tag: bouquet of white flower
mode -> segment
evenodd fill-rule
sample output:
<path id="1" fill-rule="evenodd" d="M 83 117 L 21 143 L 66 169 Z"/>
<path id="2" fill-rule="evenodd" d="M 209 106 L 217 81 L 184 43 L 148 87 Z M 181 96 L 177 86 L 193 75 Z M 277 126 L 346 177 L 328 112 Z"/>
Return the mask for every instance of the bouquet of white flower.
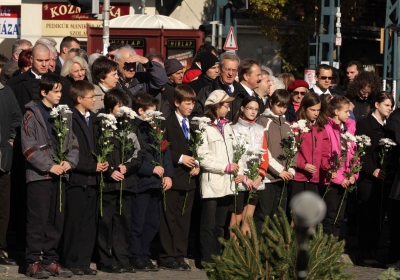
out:
<path id="1" fill-rule="evenodd" d="M 54 120 L 54 128 L 57 138 L 56 142 L 57 146 L 57 152 L 53 159 L 59 164 L 66 160 L 66 153 L 69 148 L 69 144 L 65 146 L 65 143 L 67 136 L 69 130 L 67 126 L 67 114 L 72 114 L 72 112 L 67 105 L 59 105 L 51 110 L 50 115 Z M 62 210 L 62 174 L 59 177 L 60 195 L 59 193 L 60 199 L 60 213 Z"/>
<path id="2" fill-rule="evenodd" d="M 108 154 L 113 150 L 114 146 L 109 139 L 114 136 L 114 132 L 117 128 L 116 124 L 117 121 L 114 115 L 101 113 L 97 117 L 103 118 L 100 124 L 101 130 L 101 134 L 98 140 L 99 149 L 101 150 L 99 154 L 92 153 L 96 156 L 97 162 L 104 163 L 106 160 Z M 100 211 L 101 217 L 103 216 L 102 205 L 102 199 L 103 189 L 105 185 L 103 171 L 100 174 L 100 184 L 99 188 L 100 192 Z"/>
<path id="3" fill-rule="evenodd" d="M 168 146 L 169 144 L 167 140 L 164 140 L 165 128 L 163 131 L 161 128 L 161 121 L 166 119 L 162 116 L 162 112 L 150 110 L 146 113 L 147 117 L 145 119 L 153 128 L 152 132 L 151 130 L 151 135 L 153 136 L 157 143 L 157 145 L 151 144 L 150 145 L 152 148 L 156 150 L 159 155 L 159 161 L 152 161 L 152 164 L 156 166 L 163 166 L 163 154 L 165 150 Z M 163 187 L 164 181 L 162 178 L 162 183 L 163 205 L 165 211 L 166 209 L 166 197 L 164 188 Z"/>
<path id="4" fill-rule="evenodd" d="M 132 150 L 133 144 L 132 139 L 128 135 L 132 134 L 131 127 L 131 120 L 138 116 L 135 111 L 128 107 L 122 106 L 119 113 L 118 118 L 118 122 L 120 127 L 119 132 L 115 134 L 115 138 L 121 143 L 121 164 L 124 165 L 125 161 L 125 157 L 126 151 Z M 120 182 L 120 216 L 122 213 L 122 189 L 123 179 Z"/>

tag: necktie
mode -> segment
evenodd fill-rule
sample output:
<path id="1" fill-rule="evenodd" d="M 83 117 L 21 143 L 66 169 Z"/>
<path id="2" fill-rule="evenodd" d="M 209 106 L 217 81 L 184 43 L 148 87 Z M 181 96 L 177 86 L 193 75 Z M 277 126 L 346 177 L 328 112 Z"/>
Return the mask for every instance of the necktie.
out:
<path id="1" fill-rule="evenodd" d="M 88 127 L 89 127 L 89 116 L 85 116 L 85 121 Z"/>
<path id="2" fill-rule="evenodd" d="M 187 142 L 188 144 L 189 142 L 189 130 L 186 124 L 187 118 L 183 118 L 182 121 L 182 129 Z"/>
<path id="3" fill-rule="evenodd" d="M 229 95 L 232 95 L 232 90 L 230 86 L 229 85 L 227 91 Z"/>

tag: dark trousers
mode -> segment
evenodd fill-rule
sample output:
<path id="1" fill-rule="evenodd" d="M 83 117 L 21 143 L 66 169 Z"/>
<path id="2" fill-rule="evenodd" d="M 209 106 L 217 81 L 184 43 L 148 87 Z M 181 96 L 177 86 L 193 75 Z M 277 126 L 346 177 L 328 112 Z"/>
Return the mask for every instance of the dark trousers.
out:
<path id="1" fill-rule="evenodd" d="M 115 264 L 122 264 L 124 265 L 129 264 L 128 252 L 130 228 L 131 198 L 131 193 L 129 192 L 123 191 L 122 200 L 122 214 L 120 215 L 120 191 L 112 191 L 110 192 L 104 192 L 102 201 L 103 211 L 103 216 L 100 218 L 98 228 L 98 239 L 99 255 L 104 266 L 109 266 Z"/>
<path id="2" fill-rule="evenodd" d="M 388 210 L 389 218 L 390 239 L 389 254 L 390 261 L 393 262 L 400 260 L 400 200 L 398 200 L 390 199 L 390 206 Z"/>
<path id="3" fill-rule="evenodd" d="M 97 186 L 87 186 L 86 188 L 78 186 L 71 187 L 66 190 L 66 209 L 64 229 L 63 264 L 68 268 L 89 267 L 93 250 L 95 244 L 96 236 L 98 209 L 97 204 L 98 206 Z"/>
<path id="4" fill-rule="evenodd" d="M 258 195 L 258 203 L 254 215 L 254 220 L 257 228 L 257 232 L 261 234 L 261 229 L 267 215 L 273 217 L 274 214 L 278 214 L 279 201 L 283 190 L 283 195 L 280 207 L 286 210 L 287 198 L 287 187 L 283 188 L 285 183 L 282 181 L 278 181 L 273 183 L 265 183 L 265 189 L 257 191 Z"/>
<path id="5" fill-rule="evenodd" d="M 6 239 L 6 235 L 9 222 L 10 210 L 10 175 L 11 174 L 0 171 L 0 255 L 2 254 L 2 250 L 6 248 L 7 246 Z"/>
<path id="6" fill-rule="evenodd" d="M 222 248 L 222 244 L 217 240 L 221 237 L 224 237 L 224 228 L 229 206 L 232 200 L 231 196 L 224 196 L 226 197 L 214 198 L 209 198 L 203 199 L 202 205 L 202 209 L 200 229 L 200 239 L 201 245 L 202 261 L 210 263 L 214 261 L 210 255 L 219 255 Z"/>
<path id="7" fill-rule="evenodd" d="M 368 250 L 373 252 L 377 250 L 381 233 L 381 229 L 386 209 L 386 205 L 388 198 L 388 193 L 390 190 L 390 186 L 384 186 L 383 200 L 381 204 L 382 196 L 382 181 L 377 179 L 374 183 L 367 181 L 357 181 L 358 188 L 357 192 L 359 201 L 359 217 L 358 240 L 358 245 L 361 250 Z M 382 203 L 382 209 L 380 208 Z"/>
<path id="8" fill-rule="evenodd" d="M 175 190 L 171 189 L 165 192 L 166 198 L 166 211 L 162 206 L 160 222 L 160 229 L 159 233 L 161 246 L 161 250 L 159 258 L 160 260 L 160 264 L 164 264 L 173 261 L 182 262 L 187 254 L 188 242 L 192 209 L 195 191 L 193 190 L 187 192 L 182 190 Z M 186 193 L 188 194 L 187 197 L 183 216 L 182 214 Z"/>
<path id="9" fill-rule="evenodd" d="M 26 241 L 27 245 L 26 252 L 26 259 L 28 264 L 38 261 L 42 251 L 43 252 L 42 259 L 43 257 L 42 263 L 46 265 L 58 260 L 59 256 L 56 252 L 63 230 L 65 210 L 65 183 L 62 184 L 62 202 L 63 208 L 60 213 L 60 192 L 59 179 L 53 179 L 49 180 L 34 181 L 27 184 L 27 232 Z"/>
<path id="10" fill-rule="evenodd" d="M 345 190 L 341 185 L 331 184 L 330 189 L 326 194 L 324 198 L 325 204 L 326 202 L 327 210 L 326 215 L 322 222 L 324 234 L 325 233 L 329 235 L 331 234 L 335 236 L 335 237 L 339 237 L 340 232 L 340 228 L 344 220 L 345 211 L 346 207 L 346 197 L 345 197 L 338 216 L 336 223 L 335 224 L 335 219 L 339 210 L 340 205 L 345 192 Z M 325 186 L 320 190 L 325 192 L 327 186 Z"/>
<path id="11" fill-rule="evenodd" d="M 150 245 L 159 228 L 160 220 L 160 199 L 161 189 L 150 189 L 144 192 L 132 195 L 131 212 L 131 227 L 130 232 L 129 255 L 129 260 L 143 259 L 150 258 Z"/>
<path id="12" fill-rule="evenodd" d="M 315 193 L 319 195 L 319 191 L 318 186 L 317 184 L 309 182 L 304 182 L 292 181 L 292 187 L 291 191 L 290 200 L 296 195 L 304 191 L 310 191 Z"/>

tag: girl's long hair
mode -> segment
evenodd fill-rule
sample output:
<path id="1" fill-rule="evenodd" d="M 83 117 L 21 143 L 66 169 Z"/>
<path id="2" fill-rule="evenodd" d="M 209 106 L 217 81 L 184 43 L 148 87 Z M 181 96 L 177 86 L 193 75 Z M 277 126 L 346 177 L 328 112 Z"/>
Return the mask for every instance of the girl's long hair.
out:
<path id="1" fill-rule="evenodd" d="M 306 114 L 306 110 L 310 107 L 314 106 L 321 103 L 321 101 L 318 95 L 314 92 L 308 92 L 304 97 L 297 112 L 296 113 L 296 119 L 299 120 L 303 119 L 307 120 Z M 326 123 L 326 118 L 321 105 L 321 110 L 315 122 L 316 127 L 317 125 L 318 131 L 321 131 Z"/>
<path id="2" fill-rule="evenodd" d="M 236 113 L 233 119 L 232 124 L 236 124 L 238 121 L 239 117 L 243 115 L 243 112 L 241 111 L 241 107 L 246 107 L 248 103 L 255 101 L 258 105 L 259 104 L 257 98 L 258 97 L 250 96 L 246 96 L 242 101 L 240 107 Z"/>
<path id="3" fill-rule="evenodd" d="M 211 122 L 213 122 L 218 119 L 219 119 L 218 117 L 217 110 L 225 103 L 217 103 L 219 104 L 215 104 L 206 106 L 206 109 L 203 114 L 204 117 L 207 117 L 211 119 Z"/>

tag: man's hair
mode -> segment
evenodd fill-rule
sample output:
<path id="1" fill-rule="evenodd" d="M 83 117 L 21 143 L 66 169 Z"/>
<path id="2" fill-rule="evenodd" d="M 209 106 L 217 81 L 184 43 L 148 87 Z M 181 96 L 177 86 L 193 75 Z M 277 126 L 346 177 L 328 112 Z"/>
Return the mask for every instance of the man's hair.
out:
<path id="1" fill-rule="evenodd" d="M 287 107 L 290 105 L 291 101 L 291 96 L 289 92 L 285 89 L 278 89 L 274 91 L 274 93 L 270 96 L 269 100 L 272 106 L 276 104 L 280 107 Z"/>
<path id="2" fill-rule="evenodd" d="M 94 85 L 87 81 L 83 80 L 78 80 L 71 84 L 70 90 L 69 92 L 69 96 L 72 101 L 74 105 L 74 106 L 78 104 L 78 97 L 84 98 L 87 94 L 90 91 L 94 91 L 95 89 Z"/>
<path id="3" fill-rule="evenodd" d="M 239 64 L 238 75 L 239 81 L 243 81 L 244 79 L 244 74 L 250 75 L 251 73 L 251 68 L 255 65 L 260 66 L 259 62 L 256 61 L 251 59 L 245 59 L 241 61 L 240 66 Z"/>
<path id="4" fill-rule="evenodd" d="M 67 36 L 63 38 L 60 45 L 60 54 L 62 51 L 63 47 L 71 48 L 70 47 L 71 43 L 74 42 L 78 44 L 80 44 L 79 40 L 76 38 L 71 36 Z"/>
<path id="5" fill-rule="evenodd" d="M 40 44 L 36 44 L 32 49 L 32 57 L 34 57 L 37 51 L 41 52 L 46 51 L 46 48 L 50 53 L 50 50 L 47 45 L 39 43 Z"/>
<path id="6" fill-rule="evenodd" d="M 359 74 L 363 72 L 364 70 L 362 63 L 358 61 L 352 61 L 348 63 L 347 68 L 351 67 L 352 66 L 356 66 L 358 73 Z"/>
<path id="7" fill-rule="evenodd" d="M 317 66 L 316 71 L 316 73 L 315 71 L 317 78 L 320 74 L 321 69 L 327 70 L 331 70 L 332 71 L 332 75 L 333 73 L 332 67 L 326 64 L 321 64 Z"/>
<path id="8" fill-rule="evenodd" d="M 194 58 L 194 62 L 199 62 L 201 61 L 200 56 L 201 58 L 201 53 L 207 52 L 211 52 L 214 51 L 216 55 L 217 53 L 217 51 L 215 47 L 210 44 L 203 44 L 198 48 L 197 53 L 196 53 Z"/>
<path id="9" fill-rule="evenodd" d="M 224 67 L 223 66 L 223 61 L 226 60 L 230 60 L 237 61 L 239 65 L 240 64 L 240 60 L 238 56 L 232 53 L 226 52 L 222 54 L 221 53 L 220 60 L 220 68 Z"/>
<path id="10" fill-rule="evenodd" d="M 61 85 L 62 87 L 62 81 L 60 76 L 52 74 L 47 74 L 49 75 L 45 75 L 40 79 L 39 84 L 39 91 L 40 93 L 43 89 L 44 90 L 46 94 L 53 89 L 55 85 Z M 57 87 L 58 89 L 58 86 Z M 42 98 L 42 95 L 41 96 Z"/>
<path id="11" fill-rule="evenodd" d="M 1 54 L 0 55 L 0 68 L 4 68 L 3 67 L 9 60 L 5 55 Z"/>
<path id="12" fill-rule="evenodd" d="M 138 114 L 139 114 L 139 110 L 140 108 L 145 111 L 150 107 L 153 106 L 157 106 L 159 102 L 160 101 L 151 95 L 145 92 L 139 92 L 135 94 L 132 99 L 132 109 Z"/>
<path id="13" fill-rule="evenodd" d="M 115 61 L 120 62 L 121 55 L 121 51 L 126 50 L 127 50 L 133 54 L 136 54 L 135 50 L 130 46 L 129 45 L 125 45 L 121 47 L 116 51 L 115 56 Z"/>
<path id="14" fill-rule="evenodd" d="M 107 92 L 108 93 L 104 95 L 104 106 L 107 113 L 109 113 L 113 110 L 115 106 L 119 104 L 125 106 L 128 104 L 128 98 L 126 94 L 119 89 L 115 88 Z"/>
<path id="15" fill-rule="evenodd" d="M 20 39 L 15 41 L 12 47 L 12 54 L 14 54 L 16 52 L 20 53 L 22 50 L 23 45 L 28 45 L 32 47 L 32 43 L 29 41 L 25 39 Z"/>
<path id="16" fill-rule="evenodd" d="M 98 58 L 93 62 L 91 70 L 92 74 L 92 80 L 94 84 L 99 84 L 101 80 L 101 79 L 105 79 L 106 75 L 112 71 L 116 71 L 118 69 L 118 65 L 115 61 L 109 60 L 106 56 L 102 56 Z"/>
<path id="17" fill-rule="evenodd" d="M 124 46 L 123 44 L 119 43 L 112 43 L 108 46 L 107 51 L 107 52 L 111 52 L 112 51 L 117 50 L 123 46 Z"/>
<path id="18" fill-rule="evenodd" d="M 82 49 L 78 48 L 71 48 L 68 52 L 68 54 L 73 53 L 75 53 L 75 56 L 78 56 L 84 59 L 85 59 L 86 63 L 88 60 L 88 56 L 86 51 Z"/>
<path id="19" fill-rule="evenodd" d="M 196 100 L 196 94 L 195 92 L 190 86 L 186 85 L 177 85 L 179 86 L 175 87 L 174 94 L 174 101 L 180 104 L 181 103 L 185 101 L 190 101 L 195 102 Z"/>
<path id="20" fill-rule="evenodd" d="M 149 61 L 151 61 L 155 58 L 156 58 L 164 63 L 165 63 L 165 59 L 161 53 L 153 52 L 147 56 L 147 59 L 148 57 Z"/>
<path id="21" fill-rule="evenodd" d="M 273 76 L 273 72 L 272 69 L 265 65 L 261 65 L 262 75 L 266 75 L 263 73 L 267 72 L 265 73 L 271 76 Z"/>
<path id="22" fill-rule="evenodd" d="M 47 45 L 52 45 L 50 46 L 56 47 L 57 43 L 53 38 L 49 37 L 43 37 L 39 38 L 36 42 L 35 45 L 39 43 L 41 43 Z"/>

